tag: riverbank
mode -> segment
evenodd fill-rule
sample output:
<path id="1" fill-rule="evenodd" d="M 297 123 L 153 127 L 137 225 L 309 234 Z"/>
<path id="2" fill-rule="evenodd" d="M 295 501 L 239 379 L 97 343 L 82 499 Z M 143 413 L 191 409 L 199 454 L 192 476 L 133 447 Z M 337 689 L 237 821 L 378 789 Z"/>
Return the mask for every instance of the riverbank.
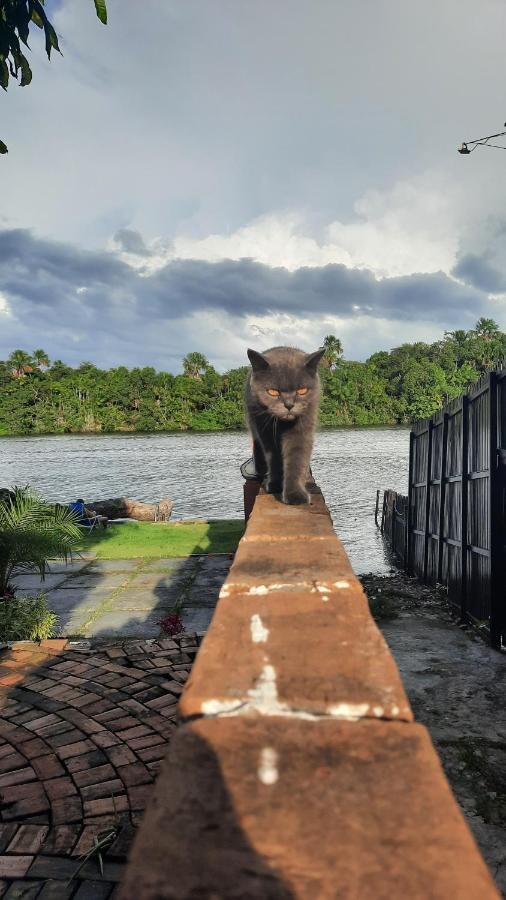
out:
<path id="1" fill-rule="evenodd" d="M 495 879 L 506 897 L 506 711 L 504 707 L 506 680 L 506 656 L 493 650 L 473 631 L 458 626 L 441 593 L 397 572 L 387 576 L 365 575 L 360 579 L 368 595 L 372 611 L 395 658 L 417 720 L 428 728 L 448 779 Z"/>

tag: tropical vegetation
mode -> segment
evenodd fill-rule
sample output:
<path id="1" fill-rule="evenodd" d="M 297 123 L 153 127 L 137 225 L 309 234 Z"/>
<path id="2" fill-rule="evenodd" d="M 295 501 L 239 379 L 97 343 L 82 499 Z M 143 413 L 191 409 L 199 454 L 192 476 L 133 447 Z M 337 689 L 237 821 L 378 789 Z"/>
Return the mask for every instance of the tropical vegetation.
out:
<path id="1" fill-rule="evenodd" d="M 68 561 L 82 540 L 82 531 L 77 523 L 76 516 L 68 507 L 47 503 L 29 488 L 16 488 L 11 492 L 3 489 L 0 499 L 0 607 L 3 601 L 9 602 L 14 594 L 16 574 L 24 572 L 37 572 L 43 580 L 48 570 L 49 562 L 53 557 Z"/>
<path id="2" fill-rule="evenodd" d="M 248 365 L 220 374 L 202 353 L 190 352 L 183 358 L 181 375 L 156 370 L 152 367 L 128 367 L 99 368 L 91 362 L 82 362 L 76 369 L 59 360 L 51 362 L 46 352 L 40 348 L 32 352 L 16 348 L 5 361 L 0 361 L 0 435 L 59 433 L 198 431 L 240 429 L 244 427 L 243 394 Z M 429 416 L 448 401 L 460 395 L 485 372 L 497 365 L 506 355 L 506 335 L 492 319 L 481 318 L 473 329 L 445 332 L 441 339 L 433 343 L 406 343 L 392 350 L 376 352 L 362 363 L 344 358 L 341 341 L 335 335 L 327 335 L 324 340 L 326 351 L 321 368 L 322 392 L 320 422 L 323 426 L 408 424 L 415 419 Z"/>

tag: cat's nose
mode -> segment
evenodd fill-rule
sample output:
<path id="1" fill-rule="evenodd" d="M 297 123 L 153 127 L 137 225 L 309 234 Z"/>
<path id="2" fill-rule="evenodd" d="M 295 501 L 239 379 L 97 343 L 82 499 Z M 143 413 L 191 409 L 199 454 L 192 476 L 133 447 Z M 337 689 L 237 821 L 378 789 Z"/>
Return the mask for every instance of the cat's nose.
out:
<path id="1" fill-rule="evenodd" d="M 284 404 L 287 409 L 290 410 L 293 408 L 294 404 L 294 400 L 290 399 L 284 399 Z"/>

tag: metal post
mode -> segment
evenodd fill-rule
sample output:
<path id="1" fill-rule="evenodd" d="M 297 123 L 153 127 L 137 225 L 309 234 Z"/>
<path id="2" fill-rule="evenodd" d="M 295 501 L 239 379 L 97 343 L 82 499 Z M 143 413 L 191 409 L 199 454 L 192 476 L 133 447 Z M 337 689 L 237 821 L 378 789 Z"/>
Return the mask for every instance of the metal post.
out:
<path id="1" fill-rule="evenodd" d="M 380 491 L 381 490 L 377 489 L 376 496 L 375 517 L 375 524 L 378 529 L 379 527 L 378 519 L 379 505 Z"/>
<path id="2" fill-rule="evenodd" d="M 461 479 L 461 620 L 465 622 L 467 615 L 467 581 L 468 537 L 468 445 L 469 423 L 469 413 L 470 401 L 468 396 L 464 395 L 462 399 L 462 451 L 461 468 L 462 472 Z"/>
<path id="3" fill-rule="evenodd" d="M 406 540 L 405 563 L 405 570 L 407 574 L 412 575 L 411 548 L 411 525 L 412 521 L 413 481 L 414 450 L 415 442 L 415 437 L 412 430 L 410 433 L 409 458 L 408 493 L 408 500 L 406 514 Z"/>
<path id="4" fill-rule="evenodd" d="M 438 556 L 437 582 L 442 584 L 443 555 L 444 549 L 444 524 L 446 493 L 446 474 L 447 454 L 448 432 L 448 426 L 449 416 L 445 412 L 443 416 L 442 431 L 441 460 L 440 481 L 439 506 Z"/>
<path id="5" fill-rule="evenodd" d="M 423 573 L 423 581 L 427 582 L 428 564 L 428 554 L 430 531 L 429 533 L 430 513 L 431 491 L 432 446 L 433 440 L 433 432 L 434 424 L 430 419 L 428 427 L 428 441 L 427 462 L 426 485 L 425 519 L 424 528 L 424 550 Z"/>

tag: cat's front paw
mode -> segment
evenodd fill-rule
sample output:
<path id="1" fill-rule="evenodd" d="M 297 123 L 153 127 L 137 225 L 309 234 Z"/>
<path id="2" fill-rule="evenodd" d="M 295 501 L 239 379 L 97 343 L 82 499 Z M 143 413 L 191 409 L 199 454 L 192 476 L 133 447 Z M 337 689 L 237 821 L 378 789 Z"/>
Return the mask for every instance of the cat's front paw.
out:
<path id="1" fill-rule="evenodd" d="M 302 487 L 296 487 L 284 491 L 282 499 L 285 504 L 292 505 L 306 505 L 310 503 L 310 494 Z"/>

